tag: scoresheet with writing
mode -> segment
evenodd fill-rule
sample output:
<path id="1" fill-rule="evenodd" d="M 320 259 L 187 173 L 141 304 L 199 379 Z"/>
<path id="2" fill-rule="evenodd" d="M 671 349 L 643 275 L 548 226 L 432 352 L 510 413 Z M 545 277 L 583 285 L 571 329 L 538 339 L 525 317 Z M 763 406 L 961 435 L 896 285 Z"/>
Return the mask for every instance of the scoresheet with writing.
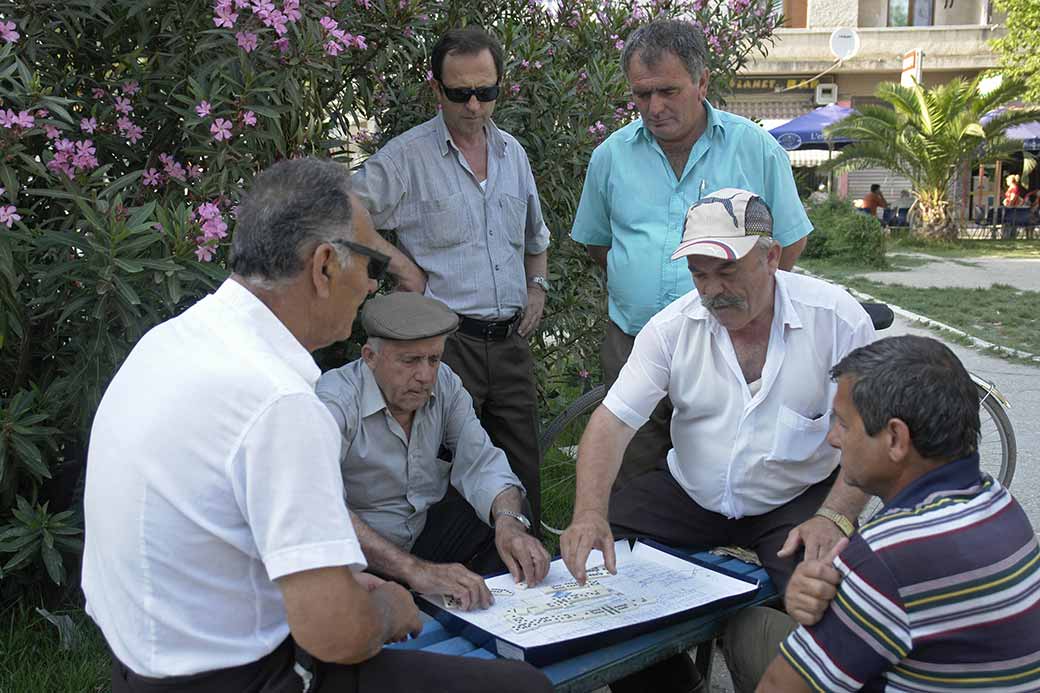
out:
<path id="1" fill-rule="evenodd" d="M 531 588 L 515 584 L 509 574 L 488 579 L 487 584 L 496 601 L 486 610 L 464 612 L 449 596 L 423 595 L 428 600 L 495 636 L 523 648 L 531 648 L 598 633 L 663 617 L 730 597 L 755 591 L 757 586 L 687 561 L 639 542 L 630 548 L 628 540 L 619 540 L 615 545 L 617 575 L 612 575 L 603 566 L 603 557 L 599 551 L 592 551 L 588 561 L 588 578 L 585 585 L 578 585 L 561 560 L 553 561 L 545 580 Z"/>

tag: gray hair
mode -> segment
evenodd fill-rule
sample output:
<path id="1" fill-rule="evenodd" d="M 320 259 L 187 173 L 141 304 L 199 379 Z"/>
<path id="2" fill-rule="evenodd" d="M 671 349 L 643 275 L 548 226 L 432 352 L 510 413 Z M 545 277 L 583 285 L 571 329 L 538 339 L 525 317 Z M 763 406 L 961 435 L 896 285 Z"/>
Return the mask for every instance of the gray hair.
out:
<path id="1" fill-rule="evenodd" d="M 868 435 L 876 435 L 893 417 L 902 420 L 908 427 L 913 445 L 919 454 L 928 459 L 958 459 L 976 451 L 980 432 L 979 399 L 977 388 L 960 361 L 949 348 L 933 338 L 906 335 L 882 339 L 851 351 L 829 372 L 833 380 L 846 376 L 853 377 L 852 399 Z"/>
<path id="2" fill-rule="evenodd" d="M 680 59 L 689 73 L 694 83 L 698 82 L 705 67 L 707 51 L 703 32 L 688 21 L 669 19 L 667 20 L 656 20 L 638 28 L 630 35 L 623 49 L 621 60 L 623 71 L 627 76 L 631 61 L 637 54 L 641 62 L 649 67 L 656 65 L 662 58 L 665 52 L 670 52 Z"/>
<path id="3" fill-rule="evenodd" d="M 384 339 L 380 337 L 368 336 L 366 341 L 366 345 L 373 351 L 378 353 L 383 349 L 384 345 Z"/>
<path id="4" fill-rule="evenodd" d="M 310 157 L 280 161 L 256 176 L 252 186 L 239 205 L 235 232 L 232 243 L 230 269 L 259 287 L 270 288 L 294 277 L 303 271 L 305 255 L 318 244 L 340 239 L 352 240 L 353 234 L 349 171 L 345 165 Z M 349 253 L 334 244 L 340 264 L 345 263 Z"/>

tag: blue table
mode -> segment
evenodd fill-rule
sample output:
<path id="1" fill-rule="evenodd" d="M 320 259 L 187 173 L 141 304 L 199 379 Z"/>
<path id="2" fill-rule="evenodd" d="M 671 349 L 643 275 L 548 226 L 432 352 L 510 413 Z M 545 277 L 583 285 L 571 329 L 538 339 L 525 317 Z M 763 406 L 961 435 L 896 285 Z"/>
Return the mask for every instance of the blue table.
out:
<path id="1" fill-rule="evenodd" d="M 642 635 L 629 640 L 549 665 L 542 669 L 560 693 L 580 693 L 594 690 L 675 654 L 697 647 L 697 664 L 706 675 L 710 665 L 712 641 L 727 617 L 741 609 L 771 601 L 778 595 L 763 568 L 733 558 L 717 556 L 706 552 L 693 553 L 700 560 L 746 575 L 759 582 L 758 590 L 741 603 Z M 444 654 L 493 659 L 496 655 L 446 631 L 437 621 L 425 616 L 425 626 L 419 637 L 389 647 L 401 649 L 412 649 Z"/>

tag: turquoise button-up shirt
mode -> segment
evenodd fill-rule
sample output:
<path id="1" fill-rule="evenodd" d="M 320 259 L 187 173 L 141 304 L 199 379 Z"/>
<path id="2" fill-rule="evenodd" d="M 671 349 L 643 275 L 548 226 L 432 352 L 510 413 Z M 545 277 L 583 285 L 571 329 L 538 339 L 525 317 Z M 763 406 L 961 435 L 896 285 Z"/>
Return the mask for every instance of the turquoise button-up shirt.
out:
<path id="1" fill-rule="evenodd" d="M 669 258 L 681 241 L 685 213 L 690 205 L 711 192 L 730 186 L 758 193 L 769 206 L 774 218 L 774 238 L 787 247 L 807 235 L 813 229 L 798 196 L 787 154 L 766 130 L 742 117 L 712 108 L 705 100 L 708 123 L 704 133 L 693 146 L 681 178 L 677 180 L 664 152 L 640 119 L 613 133 L 593 151 L 571 235 L 574 240 L 585 245 L 609 246 L 608 265 L 609 317 L 625 332 L 634 336 L 653 315 L 694 288 L 685 260 L 673 261 Z"/>

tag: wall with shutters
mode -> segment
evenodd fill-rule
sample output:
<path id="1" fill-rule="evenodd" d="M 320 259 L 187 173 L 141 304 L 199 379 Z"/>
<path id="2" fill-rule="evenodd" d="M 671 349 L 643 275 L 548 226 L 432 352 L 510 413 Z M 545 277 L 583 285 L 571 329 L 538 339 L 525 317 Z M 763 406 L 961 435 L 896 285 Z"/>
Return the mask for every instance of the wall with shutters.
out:
<path id="1" fill-rule="evenodd" d="M 896 173 L 880 168 L 872 168 L 848 172 L 848 199 L 852 201 L 860 199 L 869 191 L 872 184 L 879 184 L 883 195 L 893 205 L 898 198 L 901 190 L 911 191 L 912 187 L 909 181 Z"/>

